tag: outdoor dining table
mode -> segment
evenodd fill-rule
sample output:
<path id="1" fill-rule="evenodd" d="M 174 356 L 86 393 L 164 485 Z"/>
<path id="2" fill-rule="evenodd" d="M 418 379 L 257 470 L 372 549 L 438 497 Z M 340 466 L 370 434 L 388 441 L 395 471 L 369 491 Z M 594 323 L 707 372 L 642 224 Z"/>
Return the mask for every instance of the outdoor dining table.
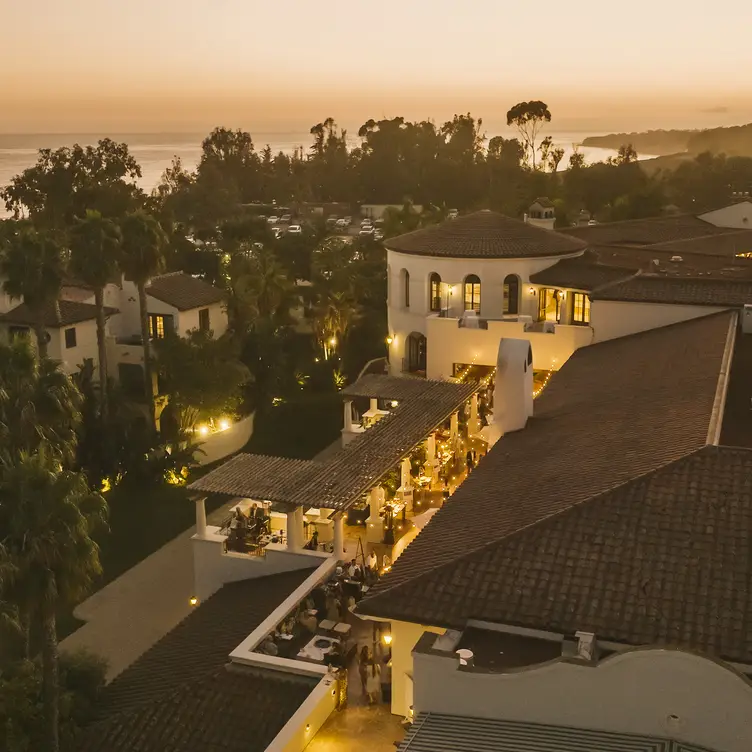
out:
<path id="1" fill-rule="evenodd" d="M 334 644 L 340 644 L 341 640 L 331 637 L 316 635 L 298 652 L 298 658 L 302 658 L 322 663 L 324 662 L 325 658 L 331 651 Z"/>

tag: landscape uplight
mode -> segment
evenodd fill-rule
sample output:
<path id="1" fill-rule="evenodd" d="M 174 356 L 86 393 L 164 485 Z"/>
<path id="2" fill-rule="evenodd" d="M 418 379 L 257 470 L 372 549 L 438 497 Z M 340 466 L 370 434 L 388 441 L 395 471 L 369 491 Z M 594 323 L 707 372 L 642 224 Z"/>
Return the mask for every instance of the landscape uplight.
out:
<path id="1" fill-rule="evenodd" d="M 337 345 L 337 341 L 336 337 L 332 337 L 329 341 L 329 343 L 331 347 L 335 347 Z"/>
<path id="2" fill-rule="evenodd" d="M 209 433 L 209 427 L 206 425 L 203 425 L 199 426 L 198 431 L 201 436 L 207 436 Z"/>
<path id="3" fill-rule="evenodd" d="M 230 423 L 229 419 L 222 419 L 219 423 L 219 430 L 224 431 L 230 428 L 231 423 Z"/>

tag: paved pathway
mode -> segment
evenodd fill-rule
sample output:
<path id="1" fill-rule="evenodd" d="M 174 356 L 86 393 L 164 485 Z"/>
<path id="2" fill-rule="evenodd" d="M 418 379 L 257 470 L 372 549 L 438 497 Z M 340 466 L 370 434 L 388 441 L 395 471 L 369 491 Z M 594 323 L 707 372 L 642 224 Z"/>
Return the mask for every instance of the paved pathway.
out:
<path id="1" fill-rule="evenodd" d="M 107 681 L 112 680 L 190 613 L 189 600 L 193 593 L 193 563 L 190 539 L 195 530 L 191 528 L 171 541 L 84 601 L 74 611 L 75 616 L 86 623 L 60 643 L 61 650 L 71 651 L 82 648 L 92 651 L 108 660 Z M 229 515 L 229 503 L 207 516 L 210 524 L 218 524 Z"/>

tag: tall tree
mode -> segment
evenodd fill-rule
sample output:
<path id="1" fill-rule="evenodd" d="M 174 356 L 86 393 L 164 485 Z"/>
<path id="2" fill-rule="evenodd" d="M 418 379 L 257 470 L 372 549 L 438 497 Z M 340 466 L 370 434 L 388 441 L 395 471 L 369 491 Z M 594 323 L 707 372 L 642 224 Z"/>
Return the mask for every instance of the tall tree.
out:
<path id="1" fill-rule="evenodd" d="M 519 132 L 526 149 L 527 156 L 533 169 L 536 169 L 537 135 L 544 124 L 551 121 L 551 113 L 547 105 L 539 99 L 527 102 L 521 102 L 513 106 L 507 113 L 507 125 L 514 125 Z"/>
<path id="2" fill-rule="evenodd" d="M 97 335 L 102 418 L 106 421 L 108 413 L 108 376 L 105 321 L 104 289 L 107 284 L 114 281 L 118 272 L 121 235 L 120 229 L 113 221 L 103 218 L 99 212 L 89 210 L 84 220 L 78 220 L 70 234 L 71 257 L 69 268 L 76 277 L 94 289 L 97 312 Z"/>
<path id="3" fill-rule="evenodd" d="M 64 147 L 55 150 L 43 149 L 39 151 L 37 163 L 13 178 L 8 186 L 0 192 L 0 196 L 5 202 L 6 208 L 17 216 L 26 213 L 35 223 L 60 228 L 70 225 L 76 217 L 83 218 L 88 209 L 98 210 L 106 217 L 118 217 L 135 208 L 143 196 L 136 182 L 141 176 L 141 169 L 125 143 L 117 143 L 109 139 L 102 139 L 96 145 Z"/>
<path id="4" fill-rule="evenodd" d="M 0 530 L 3 536 L 0 548 L 0 593 L 4 598 L 20 597 L 20 608 L 29 610 L 33 620 L 41 627 L 42 641 L 44 734 L 46 752 L 59 752 L 60 695 L 56 614 L 61 606 L 78 603 L 88 592 L 101 570 L 98 547 L 90 533 L 106 521 L 106 503 L 100 495 L 90 491 L 83 475 L 68 471 L 60 471 L 57 461 L 43 444 L 35 454 L 23 453 L 16 461 L 4 465 L 0 471 L 0 485 L 3 501 L 0 511 Z"/>
<path id="5" fill-rule="evenodd" d="M 164 256 L 163 251 L 166 241 L 166 236 L 157 220 L 153 216 L 141 211 L 128 214 L 121 223 L 122 241 L 121 266 L 126 278 L 136 285 L 138 292 L 142 343 L 144 354 L 144 367 L 145 391 L 150 411 L 151 419 L 154 420 L 154 388 L 152 378 L 152 364 L 146 287 L 151 278 L 160 273 L 164 267 Z"/>
<path id="6" fill-rule="evenodd" d="M 56 309 L 65 271 L 64 253 L 60 244 L 51 232 L 37 230 L 25 223 L 19 223 L 14 232 L 6 233 L 6 238 L 3 244 L 3 252 L 0 256 L 0 275 L 3 279 L 3 289 L 11 298 L 22 299 L 33 315 L 39 355 L 43 358 L 47 356 L 48 346 L 48 338 L 45 326 L 45 318 L 51 307 Z"/>
<path id="7" fill-rule="evenodd" d="M 350 327 L 360 316 L 360 307 L 352 295 L 348 291 L 340 290 L 324 290 L 319 296 L 314 309 L 314 319 L 317 338 L 326 359 L 330 358 L 345 338 Z"/>
<path id="8" fill-rule="evenodd" d="M 242 388 L 249 378 L 249 371 L 239 360 L 235 342 L 229 337 L 214 338 L 211 332 L 192 330 L 187 337 L 167 336 L 157 344 L 159 356 L 158 363 L 160 374 L 163 378 L 170 405 L 178 417 L 181 430 L 188 430 L 200 422 L 212 420 L 220 416 L 236 413 L 242 398 Z"/>
<path id="9" fill-rule="evenodd" d="M 0 444 L 0 458 L 8 459 L 17 457 L 23 452 L 35 452 L 41 443 L 45 443 L 58 460 L 68 465 L 74 460 L 76 445 L 76 431 L 80 421 L 81 395 L 71 379 L 59 367 L 57 363 L 48 359 L 38 359 L 28 343 L 22 339 L 8 345 L 0 343 Z"/>

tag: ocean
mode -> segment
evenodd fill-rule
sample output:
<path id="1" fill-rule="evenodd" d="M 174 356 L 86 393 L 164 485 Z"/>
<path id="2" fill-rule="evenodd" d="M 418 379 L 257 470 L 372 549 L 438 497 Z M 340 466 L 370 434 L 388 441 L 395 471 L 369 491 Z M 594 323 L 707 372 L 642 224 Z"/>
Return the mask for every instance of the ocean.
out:
<path id="1" fill-rule="evenodd" d="M 173 134 L 167 133 L 143 134 L 32 134 L 26 135 L 0 134 L 0 187 L 7 185 L 13 177 L 35 163 L 38 148 L 56 148 L 76 143 L 93 144 L 101 138 L 108 137 L 118 142 L 125 141 L 142 168 L 141 186 L 149 193 L 159 182 L 162 174 L 175 156 L 180 157 L 186 169 L 193 169 L 199 161 L 201 150 L 201 141 L 208 134 L 190 133 Z M 306 151 L 312 141 L 312 135 L 304 132 L 285 132 L 267 133 L 259 132 L 252 135 L 255 147 L 259 151 L 269 144 L 275 154 L 280 151 L 289 153 L 302 145 Z M 546 132 L 544 128 L 542 135 L 551 135 L 554 145 L 565 149 L 565 155 L 561 163 L 561 169 L 566 166 L 573 144 L 579 144 L 589 135 L 600 135 L 593 133 Z M 583 147 L 579 150 L 584 154 L 586 163 L 603 161 L 617 152 L 609 149 Z M 512 131 L 486 134 L 489 139 L 495 135 L 502 135 L 507 138 L 514 136 Z M 358 145 L 359 139 L 355 137 L 349 139 L 352 146 Z M 4 212 L 4 207 L 0 205 L 0 217 Z M 652 155 L 639 155 L 644 159 Z"/>

